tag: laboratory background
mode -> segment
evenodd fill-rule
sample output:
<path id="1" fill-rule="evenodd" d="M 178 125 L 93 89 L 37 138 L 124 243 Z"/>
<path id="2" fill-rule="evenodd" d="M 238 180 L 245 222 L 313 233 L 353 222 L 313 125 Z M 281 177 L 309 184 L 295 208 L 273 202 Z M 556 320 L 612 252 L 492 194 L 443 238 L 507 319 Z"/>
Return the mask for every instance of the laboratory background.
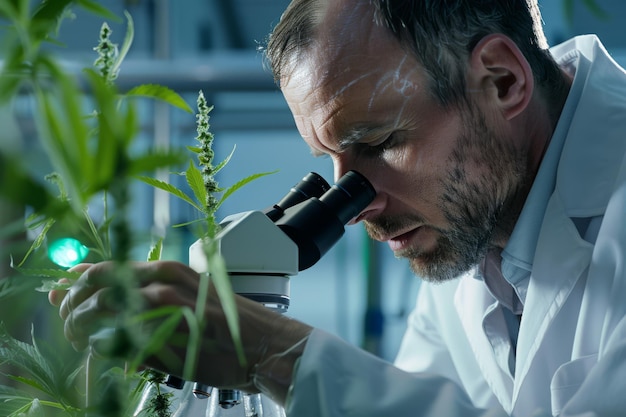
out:
<path id="1" fill-rule="evenodd" d="M 165 85 L 181 94 L 193 106 L 200 89 L 214 109 L 209 115 L 217 162 L 235 151 L 227 167 L 217 175 L 221 185 L 228 186 L 251 174 L 277 171 L 243 187 L 228 199 L 218 212 L 220 218 L 234 213 L 265 208 L 275 203 L 308 172 L 315 171 L 333 183 L 331 159 L 313 157 L 295 129 L 293 119 L 264 62 L 262 50 L 268 34 L 288 4 L 286 0 L 111 0 L 102 4 L 121 17 L 126 9 L 133 17 L 135 34 L 134 43 L 120 71 L 117 82 L 122 90 L 144 82 Z M 404 260 L 395 259 L 386 245 L 369 241 L 361 225 L 348 227 L 344 236 L 315 266 L 291 278 L 291 300 L 288 315 L 333 333 L 386 359 L 393 360 L 409 313 L 419 289 L 419 279 L 413 276 Z M 550 46 L 577 34 L 597 33 L 617 61 L 626 66 L 626 3 L 622 0 L 596 0 L 591 8 L 582 0 L 570 1 L 572 15 L 565 15 L 567 0 L 544 0 L 540 3 Z M 185 203 L 153 188 L 138 184 L 133 190 L 132 221 L 136 233 L 166 235 L 163 258 L 188 262 L 188 246 L 196 239 L 188 228 L 171 226 L 192 220 L 195 215 Z M 193 146 L 196 134 L 195 117 L 158 101 L 141 104 L 142 130 L 136 146 L 145 148 Z M 81 68 L 92 63 L 102 18 L 76 9 L 77 18 L 65 21 L 58 36 L 64 47 L 56 47 L 68 68 Z M 14 108 L 24 133 L 19 144 L 0 144 L 4 146 L 20 146 L 32 168 L 47 174 L 46 159 L 35 138 L 28 137 L 29 106 Z M 108 22 L 113 31 L 111 40 L 121 44 L 125 33 L 125 20 Z M 186 186 L 182 176 L 160 174 L 180 188 Z"/>

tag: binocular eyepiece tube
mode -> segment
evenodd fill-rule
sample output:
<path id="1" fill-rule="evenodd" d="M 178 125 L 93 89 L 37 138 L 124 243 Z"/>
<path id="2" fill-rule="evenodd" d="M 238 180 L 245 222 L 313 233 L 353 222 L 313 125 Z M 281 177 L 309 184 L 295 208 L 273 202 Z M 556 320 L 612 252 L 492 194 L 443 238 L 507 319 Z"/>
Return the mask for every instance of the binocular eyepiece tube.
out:
<path id="1" fill-rule="evenodd" d="M 344 226 L 351 220 L 359 215 L 375 197 L 376 191 L 366 178 L 356 171 L 349 171 L 338 180 L 336 184 L 319 196 L 311 197 L 290 207 L 284 208 L 282 216 L 273 221 L 298 246 L 298 267 L 300 271 L 307 269 L 313 265 L 340 239 L 344 232 Z M 318 175 L 312 173 L 308 175 Z"/>

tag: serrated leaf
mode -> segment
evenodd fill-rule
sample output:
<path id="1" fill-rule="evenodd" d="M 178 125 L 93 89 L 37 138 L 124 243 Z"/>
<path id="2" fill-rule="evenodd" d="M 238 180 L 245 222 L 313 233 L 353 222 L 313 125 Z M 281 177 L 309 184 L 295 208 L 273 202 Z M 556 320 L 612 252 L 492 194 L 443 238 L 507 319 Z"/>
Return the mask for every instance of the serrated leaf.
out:
<path id="1" fill-rule="evenodd" d="M 202 152 L 202 149 L 200 147 L 192 146 L 186 146 L 186 147 L 189 151 L 193 153 L 198 154 Z"/>
<path id="2" fill-rule="evenodd" d="M 43 292 L 45 293 L 49 292 L 53 290 L 61 290 L 65 291 L 69 289 L 72 285 L 71 281 L 66 283 L 61 283 L 57 281 L 51 280 L 44 280 L 41 286 L 36 288 L 35 290 L 39 292 Z"/>
<path id="3" fill-rule="evenodd" d="M 155 244 L 151 247 L 147 257 L 147 262 L 153 261 L 157 261 L 161 259 L 163 243 L 163 238 L 159 238 Z"/>
<path id="4" fill-rule="evenodd" d="M 235 145 L 229 155 L 216 166 L 213 171 L 214 174 L 218 172 L 227 165 L 230 160 L 232 157 L 236 149 L 236 145 Z"/>
<path id="5" fill-rule="evenodd" d="M 197 219 L 186 222 L 174 224 L 172 227 L 177 228 L 183 227 L 198 223 L 205 221 L 205 219 Z"/>
<path id="6" fill-rule="evenodd" d="M 202 213 L 206 213 L 205 205 L 206 203 L 207 193 L 200 170 L 190 160 L 189 166 L 185 173 L 186 180 L 197 200 L 199 205 L 203 208 L 199 209 Z"/>
<path id="7" fill-rule="evenodd" d="M 120 66 L 128 52 L 132 44 L 134 37 L 134 25 L 133 20 L 130 14 L 126 11 L 124 11 L 125 16 L 127 20 L 127 28 L 124 41 L 121 48 L 111 69 L 111 74 L 117 74 Z"/>
<path id="8" fill-rule="evenodd" d="M 590 11 L 592 14 L 601 19 L 609 19 L 610 15 L 598 4 L 596 0 L 582 0 L 583 2 Z"/>
<path id="9" fill-rule="evenodd" d="M 151 84 L 145 84 L 133 88 L 124 95 L 131 97 L 143 97 L 160 100 L 185 111 L 189 113 L 193 113 L 193 110 L 179 94 L 167 87 L 161 85 Z"/>
<path id="10" fill-rule="evenodd" d="M 26 292 L 29 292 L 33 290 L 36 284 L 34 280 L 27 279 L 23 276 L 8 276 L 0 280 L 0 305 L 2 305 L 4 299 L 14 299 L 21 296 Z"/>
<path id="11" fill-rule="evenodd" d="M 90 182 L 93 168 L 93 156 L 89 151 L 89 129 L 83 117 L 83 106 L 81 102 L 81 91 L 74 78 L 64 72 L 60 65 L 51 58 L 41 57 L 38 64 L 46 71 L 50 73 L 54 81 L 55 88 L 44 93 L 41 89 L 36 96 L 39 105 L 43 107 L 38 118 L 38 127 L 44 148 L 50 156 L 54 170 L 62 177 L 75 212 L 79 212 L 90 196 L 86 194 L 84 184 Z"/>
<path id="12" fill-rule="evenodd" d="M 78 4 L 84 9 L 94 14 L 105 18 L 114 21 L 119 22 L 121 19 L 115 14 L 105 7 L 101 5 L 95 1 L 89 0 L 78 0 Z"/>
<path id="13" fill-rule="evenodd" d="M 18 269 L 24 264 L 31 254 L 33 252 L 39 248 L 43 243 L 46 237 L 49 230 L 57 221 L 53 218 L 49 218 L 45 223 L 40 233 L 34 240 L 30 247 L 26 253 L 23 258 L 15 268 Z"/>
<path id="14" fill-rule="evenodd" d="M 182 152 L 172 151 L 174 150 L 160 151 L 158 150 L 133 158 L 130 163 L 129 172 L 130 175 L 137 175 L 162 168 L 166 168 L 175 165 L 180 165 L 185 161 L 186 157 Z"/>
<path id="15" fill-rule="evenodd" d="M 183 191 L 168 183 L 154 178 L 143 176 L 138 176 L 136 178 L 156 188 L 166 191 L 175 196 L 190 204 L 197 209 L 200 210 L 202 209 L 186 194 Z"/>
<path id="16" fill-rule="evenodd" d="M 15 268 L 22 274 L 28 276 L 34 276 L 50 278 L 66 278 L 70 280 L 75 280 L 80 277 L 81 273 L 57 269 L 47 268 Z"/>
<path id="17" fill-rule="evenodd" d="M 29 393 L 10 387 L 0 385 L 0 415 L 5 416 L 11 416 L 19 410 L 23 409 L 23 407 L 28 405 L 32 402 L 32 398 Z"/>
<path id="18" fill-rule="evenodd" d="M 29 402 L 30 400 L 29 394 L 24 391 L 18 389 L 13 387 L 8 386 L 0 385 L 0 401 L 11 400 L 21 400 L 25 402 Z"/>
<path id="19" fill-rule="evenodd" d="M 270 171 L 272 172 L 267 172 L 254 174 L 247 177 L 239 181 L 226 189 L 223 194 L 218 203 L 218 207 L 231 195 L 236 191 L 251 182 L 261 177 L 273 174 L 279 171 Z"/>
<path id="20" fill-rule="evenodd" d="M 115 86 L 109 83 L 97 72 L 89 68 L 83 71 L 89 84 L 97 113 L 98 132 L 95 153 L 98 156 L 93 158 L 93 165 L 90 169 L 92 179 L 88 183 L 91 187 L 90 192 L 96 192 L 105 189 L 119 176 L 125 174 L 121 165 L 127 161 L 122 158 L 126 158 L 125 147 L 127 138 L 124 134 L 124 117 L 118 106 L 118 97 Z"/>
<path id="21" fill-rule="evenodd" d="M 58 0 L 54 1 L 44 1 L 38 6 L 33 15 L 32 18 L 33 21 L 56 21 L 62 17 L 64 12 L 66 8 L 71 2 L 71 0 Z"/>
<path id="22" fill-rule="evenodd" d="M 37 389 L 49 395 L 54 395 L 56 383 L 52 369 L 50 365 L 34 343 L 31 345 L 13 338 L 9 335 L 4 326 L 0 325 L 0 363 L 5 361 L 31 376 L 12 376 L 11 378 L 19 382 Z"/>
<path id="23" fill-rule="evenodd" d="M 46 390 L 39 382 L 33 379 L 20 376 L 11 375 L 9 378 L 15 381 L 20 383 L 31 387 L 43 392 L 47 391 Z"/>

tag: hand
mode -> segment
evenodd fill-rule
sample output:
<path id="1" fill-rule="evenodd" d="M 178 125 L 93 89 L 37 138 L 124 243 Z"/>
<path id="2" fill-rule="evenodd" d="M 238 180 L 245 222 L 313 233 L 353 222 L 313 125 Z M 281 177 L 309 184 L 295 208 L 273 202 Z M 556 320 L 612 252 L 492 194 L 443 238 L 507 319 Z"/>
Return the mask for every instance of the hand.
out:
<path id="1" fill-rule="evenodd" d="M 219 299 L 213 288 L 206 303 L 205 322 L 199 364 L 194 380 L 212 386 L 250 391 L 271 390 L 270 395 L 280 402 L 285 398 L 290 383 L 294 361 L 301 355 L 306 338 L 312 329 L 308 326 L 275 313 L 257 303 L 239 296 L 235 296 L 239 319 L 242 343 L 247 361 L 246 367 L 239 363 L 234 346 Z M 82 264 L 72 269 L 83 273 L 68 291 L 50 291 L 49 298 L 51 303 L 60 307 L 60 317 L 65 320 L 64 331 L 66 337 L 76 349 L 81 350 L 89 346 L 90 337 L 121 312 L 121 307 L 115 298 L 111 284 L 114 265 L 111 261 L 97 264 Z M 144 309 L 154 309 L 171 305 L 195 308 L 199 277 L 197 273 L 182 263 L 166 261 L 132 263 L 133 270 L 139 284 L 134 292 L 144 304 Z M 173 361 L 165 361 L 154 355 L 146 361 L 145 365 L 176 375 L 182 375 L 182 367 L 172 367 Z M 183 346 L 168 345 L 164 348 L 180 357 L 178 363 L 183 364 L 185 350 Z M 178 330 L 186 341 L 188 329 L 184 320 Z M 268 371 L 281 382 L 274 383 L 267 375 Z M 263 387 L 255 386 L 255 379 L 263 379 Z"/>

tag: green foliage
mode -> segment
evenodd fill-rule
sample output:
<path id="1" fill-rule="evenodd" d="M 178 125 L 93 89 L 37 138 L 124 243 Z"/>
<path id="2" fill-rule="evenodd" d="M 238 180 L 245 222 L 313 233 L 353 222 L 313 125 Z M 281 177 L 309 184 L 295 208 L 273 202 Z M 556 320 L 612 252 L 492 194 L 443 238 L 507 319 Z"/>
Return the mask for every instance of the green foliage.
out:
<path id="1" fill-rule="evenodd" d="M 202 274 L 198 292 L 195 312 L 191 314 L 185 311 L 185 317 L 190 329 L 190 334 L 184 370 L 184 377 L 192 375 L 197 363 L 199 355 L 205 305 L 208 297 L 209 283 L 213 281 L 225 313 L 230 332 L 234 340 L 240 362 L 245 363 L 246 359 L 241 345 L 237 311 L 232 289 L 225 264 L 213 239 L 220 229 L 215 219 L 215 213 L 223 202 L 233 193 L 245 185 L 256 179 L 271 173 L 268 172 L 251 175 L 225 189 L 220 187 L 214 176 L 226 166 L 234 151 L 217 166 L 213 166 L 214 154 L 212 147 L 214 136 L 210 131 L 209 114 L 212 109 L 206 102 L 204 95 L 200 90 L 197 101 L 197 134 L 196 139 L 199 143 L 199 147 L 187 147 L 192 152 L 197 154 L 198 166 L 191 159 L 186 171 L 182 174 L 193 194 L 192 196 L 168 183 L 146 176 L 138 177 L 144 182 L 169 193 L 193 206 L 200 213 L 200 220 L 195 222 L 199 230 L 198 235 L 205 242 L 204 250 L 210 274 Z M 217 198 L 217 193 L 222 193 L 221 198 Z"/>
<path id="2" fill-rule="evenodd" d="M 24 61 L 10 61 L 3 67 L 0 79 L 9 79 L 33 92 L 38 109 L 37 126 L 42 144 L 56 172 L 55 181 L 61 191 L 57 198 L 52 198 L 46 188 L 28 177 L 17 163 L 9 164 L 5 175 L 19 178 L 20 188 L 0 186 L 0 196 L 15 202 L 32 206 L 36 213 L 29 218 L 29 228 L 39 230 L 39 234 L 24 258 L 17 266 L 22 267 L 29 256 L 43 244 L 48 233 L 57 223 L 80 225 L 80 233 L 93 244 L 92 251 L 100 261 L 115 257 L 111 249 L 111 231 L 118 231 L 117 245 L 127 249 L 119 251 L 119 257 L 125 258 L 124 252 L 132 245 L 124 235 L 127 228 L 119 218 L 108 217 L 108 199 L 112 196 L 119 213 L 128 202 L 128 179 L 135 175 L 178 164 L 183 160 L 182 152 L 154 150 L 130 157 L 129 148 L 138 131 L 138 124 L 134 105 L 127 98 L 140 96 L 162 100 L 190 112 L 189 107 L 179 95 L 167 88 L 155 86 L 137 87 L 128 95 L 120 95 L 113 82 L 122 61 L 132 42 L 133 26 L 131 17 L 127 14 L 128 30 L 120 53 L 111 41 L 109 25 L 103 24 L 98 47 L 99 57 L 96 61 L 101 73 L 86 68 L 84 74 L 94 109 L 90 116 L 84 114 L 85 98 L 75 78 L 61 68 L 49 53 L 34 47 L 44 41 L 36 36 L 48 39 L 48 33 L 39 31 L 40 26 L 50 32 L 53 21 L 55 30 L 67 10 L 56 2 L 54 7 L 45 2 L 32 12 L 32 19 L 18 19 L 15 25 L 16 32 L 28 35 L 14 37 L 9 50 L 18 51 L 29 50 L 28 54 L 14 52 L 15 57 L 31 56 L 32 60 L 26 66 Z M 85 208 L 97 195 L 102 195 L 106 216 L 100 226 L 96 225 Z M 1 8 L 6 18 L 28 15 L 27 2 L 21 2 L 18 10 L 3 2 Z M 102 8 L 91 2 L 77 2 L 102 13 Z M 24 193 L 18 190 L 38 190 L 42 192 Z M 24 199 L 22 194 L 33 195 L 30 201 Z M 30 66 L 31 71 L 19 71 Z"/>
<path id="3" fill-rule="evenodd" d="M 77 415 L 80 408 L 78 401 L 77 390 L 80 385 L 80 377 L 83 371 L 79 363 L 71 363 L 63 362 L 50 350 L 45 350 L 38 345 L 33 335 L 31 344 L 19 341 L 10 336 L 5 329 L 4 325 L 0 324 L 0 363 L 13 366 L 21 374 L 17 375 L 8 375 L 8 377 L 30 389 L 30 391 L 10 387 L 0 386 L 0 412 L 7 416 L 17 416 L 27 412 L 29 416 L 36 408 L 51 408 L 64 411 L 65 415 L 72 416 Z"/>
<path id="4" fill-rule="evenodd" d="M 11 263 L 20 280 L 29 277 L 45 278 L 37 291 L 67 290 L 81 274 L 56 267 L 39 255 L 50 237 L 61 230 L 79 238 L 89 249 L 90 262 L 113 260 L 118 264 L 111 276 L 111 290 L 121 312 L 110 325 L 115 331 L 99 333 L 93 341 L 113 355 L 131 357 L 124 372 L 115 361 L 95 359 L 92 355 L 67 362 L 41 348 L 33 336 L 30 344 L 11 337 L 4 328 L 0 326 L 0 367 L 11 365 L 16 372 L 6 374 L 21 389 L 0 385 L 0 416 L 81 416 L 88 412 L 90 416 L 131 415 L 143 387 L 148 383 L 158 386 L 158 381 L 138 376 L 137 370 L 148 356 L 157 355 L 164 364 L 177 356 L 167 350 L 166 343 L 174 340 L 181 321 L 185 319 L 189 332 L 183 377 L 191 377 L 197 364 L 204 322 L 205 307 L 211 279 L 218 291 L 241 361 L 245 361 L 242 351 L 235 302 L 225 266 L 213 239 L 219 230 L 214 213 L 230 195 L 251 181 L 269 173 L 254 174 L 224 189 L 218 185 L 214 176 L 230 162 L 232 153 L 214 167 L 209 117 L 210 108 L 200 91 L 197 116 L 199 146 L 187 148 L 197 157 L 198 166 L 192 159 L 183 174 L 192 194 L 149 176 L 152 171 L 180 166 L 189 158 L 180 150 L 153 149 L 138 153 L 131 148 L 139 129 L 138 113 L 135 106 L 138 99 L 158 100 L 189 113 L 194 113 L 181 96 L 166 87 L 150 84 L 137 86 L 124 93 L 117 90 L 115 81 L 132 43 L 134 30 L 131 16 L 126 13 L 127 31 L 120 49 L 114 42 L 110 27 L 104 22 L 99 35 L 94 68 L 86 68 L 79 77 L 64 68 L 45 44 L 53 44 L 61 22 L 71 14 L 70 7 L 80 7 L 110 19 L 118 19 L 94 0 L 42 0 L 38 4 L 20 0 L 0 0 L 0 20 L 4 25 L 2 29 L 3 65 L 0 71 L 0 107 L 11 103 L 18 95 L 30 97 L 35 108 L 36 133 L 53 169 L 47 184 L 36 178 L 15 157 L 0 150 L 0 198 L 33 210 L 24 225 L 36 235 L 24 256 Z M 131 203 L 129 186 L 136 179 L 176 196 L 197 209 L 200 220 L 188 223 L 195 225 L 198 236 L 206 242 L 205 251 L 211 273 L 201 276 L 196 308 L 166 307 L 141 313 L 141 301 L 134 298 L 136 278 L 127 263 L 134 241 L 126 215 Z M 159 393 L 153 400 L 148 415 L 169 416 L 168 395 Z M 0 297 L 14 295 L 22 287 L 12 280 L 0 281 Z M 163 239 L 158 237 L 147 257 L 148 262 L 161 259 Z M 93 219 L 88 208 L 98 202 L 102 203 L 102 219 Z M 0 238 L 17 232 L 13 223 L 10 230 L 0 228 Z"/>
<path id="5" fill-rule="evenodd" d="M 127 32 L 121 50 L 113 43 L 109 26 L 103 23 L 95 64 L 98 70 L 86 69 L 82 75 L 83 86 L 74 74 L 68 72 L 43 44 L 52 42 L 61 22 L 69 13 L 69 6 L 83 6 L 91 11 L 111 16 L 108 11 L 94 1 L 43 1 L 37 5 L 21 1 L 0 1 L 0 18 L 4 24 L 3 43 L 6 58 L 0 71 L 0 105 L 10 104 L 19 95 L 32 98 L 35 108 L 37 136 L 55 172 L 48 180 L 59 190 L 55 197 L 49 186 L 39 181 L 15 158 L 0 151 L 0 198 L 33 210 L 25 225 L 38 233 L 23 258 L 12 265 L 24 283 L 27 276 L 47 278 L 38 290 L 67 289 L 78 275 L 55 267 L 38 256 L 50 234 L 63 230 L 81 237 L 91 247 L 92 261 L 115 260 L 121 263 L 112 278 L 112 290 L 125 309 L 119 316 L 119 331 L 110 346 L 120 352 L 131 349 L 140 358 L 158 350 L 170 336 L 184 313 L 166 310 L 154 313 L 165 319 L 152 336 L 135 330 L 142 328 L 142 318 L 135 313 L 141 304 L 133 300 L 130 290 L 135 286 L 130 268 L 124 266 L 133 243 L 126 215 L 129 204 L 129 186 L 136 176 L 156 170 L 179 165 L 186 159 L 182 151 L 157 149 L 139 153 L 130 149 L 139 130 L 135 100 L 145 98 L 159 100 L 191 113 L 191 109 L 178 94 L 164 87 L 152 85 L 138 86 L 125 94 L 118 92 L 114 82 L 124 57 L 132 42 L 133 28 L 132 19 L 127 15 Z M 4 370 L 9 365 L 15 372 L 8 375 L 16 386 L 25 386 L 25 390 L 0 385 L 0 415 L 52 415 L 53 409 L 65 416 L 86 415 L 85 398 L 91 403 L 90 415 L 121 415 L 120 411 L 128 406 L 129 390 L 125 389 L 128 376 L 113 372 L 115 362 L 95 361 L 83 372 L 84 360 L 64 363 L 61 358 L 46 354 L 32 338 L 32 345 L 12 339 L 3 327 L 0 331 L 0 364 Z M 91 394 L 79 388 L 89 373 L 104 376 L 94 380 L 92 384 L 103 389 L 98 395 L 102 402 L 89 401 Z M 92 218 L 87 208 L 98 200 L 102 200 L 104 217 L 98 221 Z M 2 282 L 0 296 L 17 294 L 16 278 Z M 152 260 L 160 257 L 163 241 L 159 241 L 147 257 Z M 59 277 L 69 279 L 69 283 L 58 284 Z M 115 206 L 115 216 L 108 208 Z"/>
<path id="6" fill-rule="evenodd" d="M 170 89 L 164 86 L 152 84 L 145 84 L 133 88 L 124 94 L 127 97 L 144 97 L 163 101 L 171 105 L 179 108 L 187 112 L 192 113 L 193 111 L 189 105 L 176 93 Z"/>
<path id="7" fill-rule="evenodd" d="M 581 0 L 581 3 L 595 16 L 600 19 L 604 19 L 605 20 L 610 18 L 610 15 L 598 4 L 596 0 Z M 563 9 L 565 20 L 571 24 L 573 22 L 574 10 L 576 0 L 563 0 Z"/>

